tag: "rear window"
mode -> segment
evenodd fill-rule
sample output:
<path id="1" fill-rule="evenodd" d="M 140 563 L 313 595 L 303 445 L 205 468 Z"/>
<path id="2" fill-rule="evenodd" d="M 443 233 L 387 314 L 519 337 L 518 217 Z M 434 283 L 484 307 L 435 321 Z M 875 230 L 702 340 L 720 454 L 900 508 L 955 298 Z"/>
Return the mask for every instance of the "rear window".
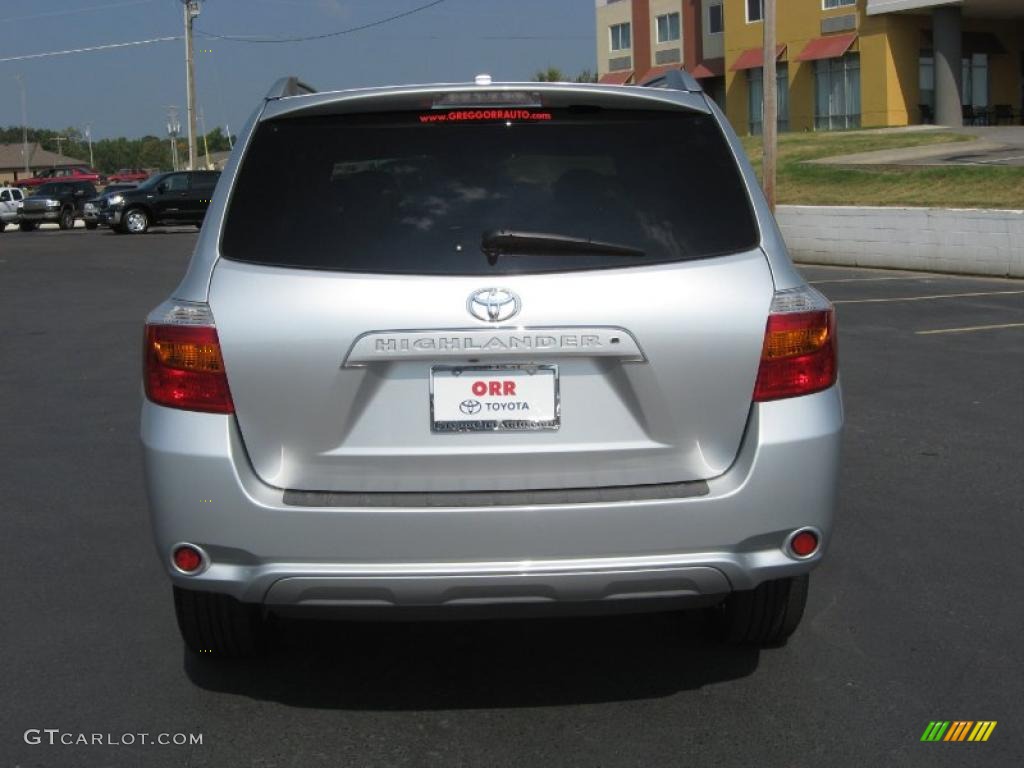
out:
<path id="1" fill-rule="evenodd" d="M 69 183 L 46 183 L 39 187 L 36 194 L 41 197 L 44 196 L 61 197 L 70 194 L 73 190 L 73 186 Z"/>
<path id="2" fill-rule="evenodd" d="M 721 131 L 711 116 L 695 113 L 605 111 L 597 109 L 535 110 L 480 109 L 437 112 L 287 118 L 261 123 L 248 149 L 228 207 L 221 248 L 228 259 L 279 266 L 374 273 L 492 275 L 630 266 L 697 259 L 750 249 L 759 241 L 755 221 L 738 168 Z M 588 253 L 586 248 L 546 248 L 542 241 L 522 250 L 512 248 L 488 259 L 481 247 L 486 232 L 534 233 L 627 246 L 631 253 Z"/>

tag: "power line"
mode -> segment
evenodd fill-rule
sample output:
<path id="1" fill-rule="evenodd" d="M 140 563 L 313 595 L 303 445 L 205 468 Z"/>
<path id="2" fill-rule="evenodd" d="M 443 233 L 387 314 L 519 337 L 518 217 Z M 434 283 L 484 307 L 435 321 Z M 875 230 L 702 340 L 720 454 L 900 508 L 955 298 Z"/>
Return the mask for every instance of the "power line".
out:
<path id="1" fill-rule="evenodd" d="M 206 37 L 236 42 L 255 43 L 287 43 L 313 41 L 335 37 L 348 34 L 382 25 L 426 10 L 445 2 L 445 0 L 432 0 L 432 1 L 409 10 L 384 18 L 375 21 L 334 32 L 308 36 L 281 38 L 264 38 L 217 34 L 196 29 L 195 32 Z"/>
<path id="2" fill-rule="evenodd" d="M 41 12 L 28 15 L 4 17 L 0 17 L 0 22 L 28 20 L 39 18 L 71 15 L 101 10 L 149 4 L 155 2 L 155 0 L 130 0 L 127 2 L 120 2 L 103 5 L 71 9 Z"/>
<path id="3" fill-rule="evenodd" d="M 67 55 L 79 53 L 98 51 L 163 42 L 180 40 L 182 36 L 168 36 L 143 40 L 108 44 L 72 49 L 0 58 L 0 63 Z"/>

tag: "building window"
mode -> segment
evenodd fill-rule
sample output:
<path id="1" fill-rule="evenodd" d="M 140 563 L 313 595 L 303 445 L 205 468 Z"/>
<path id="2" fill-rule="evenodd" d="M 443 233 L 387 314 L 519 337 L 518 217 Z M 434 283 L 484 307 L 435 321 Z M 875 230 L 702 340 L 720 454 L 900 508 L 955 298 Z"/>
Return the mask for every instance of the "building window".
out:
<path id="1" fill-rule="evenodd" d="M 934 86 L 934 61 L 931 50 L 921 52 L 919 59 L 919 106 L 922 122 L 926 121 L 926 116 L 933 116 L 935 107 Z M 927 109 L 920 109 L 922 107 Z"/>
<path id="2" fill-rule="evenodd" d="M 962 59 L 961 84 L 961 101 L 964 106 L 989 107 L 989 75 L 988 56 L 984 54 L 973 54 Z M 926 106 L 933 112 L 935 107 L 935 71 L 934 58 L 931 50 L 922 50 L 919 59 L 919 80 L 920 104 Z"/>
<path id="3" fill-rule="evenodd" d="M 819 130 L 848 129 L 860 127 L 861 115 L 860 65 L 858 53 L 849 53 L 840 58 L 825 59 L 815 62 L 815 128 Z"/>
<path id="4" fill-rule="evenodd" d="M 988 55 L 983 53 L 977 54 L 962 59 L 962 104 L 972 106 L 976 108 L 987 108 L 989 104 L 989 78 Z"/>
<path id="5" fill-rule="evenodd" d="M 760 21 L 763 19 L 763 0 L 746 0 L 746 18 L 748 23 Z"/>
<path id="6" fill-rule="evenodd" d="M 844 7 L 853 6 L 856 4 L 856 0 L 823 0 L 823 9 L 826 10 L 834 9 Z"/>
<path id="7" fill-rule="evenodd" d="M 658 44 L 680 40 L 680 13 L 674 12 L 656 16 L 656 39 Z"/>
<path id="8" fill-rule="evenodd" d="M 709 6 L 708 11 L 708 30 L 709 34 L 722 34 L 724 30 L 723 8 L 721 4 L 718 4 Z"/>
<path id="9" fill-rule="evenodd" d="M 748 88 L 748 102 L 750 119 L 749 128 L 751 135 L 758 135 L 762 133 L 763 113 L 763 68 L 759 67 L 747 70 Z M 782 132 L 788 130 L 788 64 L 779 62 L 776 69 L 777 91 L 777 131 Z"/>
<path id="10" fill-rule="evenodd" d="M 610 49 L 613 51 L 627 50 L 631 48 L 631 26 L 629 22 L 610 25 Z"/>

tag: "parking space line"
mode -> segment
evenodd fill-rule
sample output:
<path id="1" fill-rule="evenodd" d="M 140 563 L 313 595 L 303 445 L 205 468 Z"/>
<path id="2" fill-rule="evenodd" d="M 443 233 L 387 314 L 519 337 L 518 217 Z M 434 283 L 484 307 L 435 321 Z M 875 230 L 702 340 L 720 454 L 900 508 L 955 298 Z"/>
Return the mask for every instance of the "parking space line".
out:
<path id="1" fill-rule="evenodd" d="M 857 282 L 889 281 L 914 280 L 924 280 L 936 278 L 943 278 L 950 279 L 957 276 L 945 274 L 941 275 L 937 274 L 921 274 L 923 275 L 890 277 L 869 277 L 843 278 L 816 280 L 806 281 L 812 285 Z"/>
<path id="2" fill-rule="evenodd" d="M 1024 290 L 1019 290 L 1015 291 L 999 291 L 977 292 L 906 297 L 880 298 L 872 298 L 841 300 L 834 300 L 832 303 L 836 305 L 843 304 L 882 303 L 930 300 L 940 299 L 978 297 L 983 296 L 1006 295 L 1015 295 L 1024 294 Z"/>
<path id="3" fill-rule="evenodd" d="M 955 328 L 924 330 L 915 332 L 916 335 L 927 335 L 951 333 L 961 333 L 987 330 L 991 330 L 1013 328 L 1024 328 L 1024 323 L 1008 323 L 1000 324 Z"/>

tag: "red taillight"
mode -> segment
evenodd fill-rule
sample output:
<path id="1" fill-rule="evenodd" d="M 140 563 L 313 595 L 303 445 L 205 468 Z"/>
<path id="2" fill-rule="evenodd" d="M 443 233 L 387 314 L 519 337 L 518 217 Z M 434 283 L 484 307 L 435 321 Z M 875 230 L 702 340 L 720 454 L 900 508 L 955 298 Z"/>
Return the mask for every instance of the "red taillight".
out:
<path id="1" fill-rule="evenodd" d="M 753 400 L 760 402 L 809 394 L 829 388 L 835 383 L 837 375 L 834 310 L 830 307 L 826 309 L 769 314 Z"/>
<path id="2" fill-rule="evenodd" d="M 218 413 L 233 413 L 234 409 L 221 354 L 219 339 L 215 328 L 206 326 L 150 324 L 145 327 L 144 378 L 146 395 L 153 403 L 179 409 Z"/>

